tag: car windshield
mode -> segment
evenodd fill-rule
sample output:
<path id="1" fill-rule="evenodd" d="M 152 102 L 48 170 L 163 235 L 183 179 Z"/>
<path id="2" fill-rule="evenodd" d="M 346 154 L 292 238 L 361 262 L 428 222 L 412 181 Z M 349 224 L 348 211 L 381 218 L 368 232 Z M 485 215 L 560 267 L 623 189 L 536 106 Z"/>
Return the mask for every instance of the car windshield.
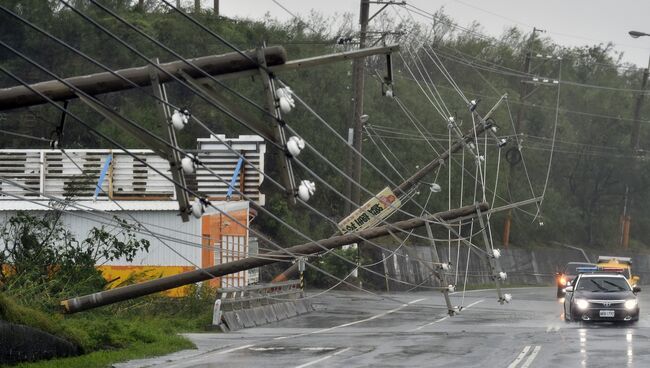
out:
<path id="1" fill-rule="evenodd" d="M 582 277 L 579 282 L 576 289 L 579 291 L 600 292 L 608 292 L 629 291 L 630 289 L 629 285 L 625 279 L 621 277 Z"/>
<path id="2" fill-rule="evenodd" d="M 572 275 L 577 275 L 577 268 L 580 267 L 585 267 L 594 266 L 593 264 L 587 263 L 571 263 L 566 265 L 565 274 Z"/>

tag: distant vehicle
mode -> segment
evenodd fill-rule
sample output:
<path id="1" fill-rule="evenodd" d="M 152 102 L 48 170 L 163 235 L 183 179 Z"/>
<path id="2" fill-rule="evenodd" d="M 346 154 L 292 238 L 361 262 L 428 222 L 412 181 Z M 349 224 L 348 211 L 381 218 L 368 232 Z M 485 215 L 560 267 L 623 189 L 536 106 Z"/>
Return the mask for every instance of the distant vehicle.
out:
<path id="1" fill-rule="evenodd" d="M 579 274 L 578 270 L 579 268 L 583 269 L 594 270 L 596 269 L 596 265 L 591 263 L 577 262 L 569 262 L 564 268 L 561 272 L 556 273 L 557 297 L 559 298 L 564 295 L 564 288 L 569 285 L 570 285 L 572 280 Z"/>
<path id="2" fill-rule="evenodd" d="M 620 274 L 596 272 L 594 273 L 581 273 L 575 280 L 572 285 L 565 287 L 566 293 L 564 304 L 564 318 L 566 322 L 575 321 L 625 321 L 636 322 L 639 318 L 640 310 L 636 294 L 642 290 L 637 286 L 632 287 L 627 279 Z"/>
<path id="3" fill-rule="evenodd" d="M 633 287 L 639 283 L 639 276 L 634 276 L 631 269 L 632 267 L 632 262 L 630 257 L 604 256 L 599 256 L 597 264 L 599 270 L 606 272 L 620 273 L 624 275 L 628 280 Z"/>

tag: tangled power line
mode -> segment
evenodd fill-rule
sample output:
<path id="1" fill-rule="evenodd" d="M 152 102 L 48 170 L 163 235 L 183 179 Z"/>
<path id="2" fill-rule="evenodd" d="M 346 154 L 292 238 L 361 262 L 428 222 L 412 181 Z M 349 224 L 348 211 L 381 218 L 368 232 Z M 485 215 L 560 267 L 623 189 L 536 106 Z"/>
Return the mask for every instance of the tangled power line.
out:
<path id="1" fill-rule="evenodd" d="M 428 59 L 442 74 L 453 89 L 470 109 L 475 109 L 477 103 L 466 96 L 445 67 L 435 50 L 420 45 L 421 49 L 407 50 L 412 58 L 410 63 L 403 59 L 405 65 L 412 64 L 422 78 L 427 80 L 424 85 L 418 84 L 421 91 L 446 124 L 450 125 L 448 140 L 450 145 L 453 137 L 459 133 L 457 126 L 448 120 L 453 116 L 443 100 L 431 76 L 426 70 L 426 66 L 418 54 L 424 49 L 424 54 Z M 487 191 L 487 171 L 488 139 L 486 134 L 482 145 L 477 135 L 474 139 L 474 143 L 463 150 L 462 170 L 469 173 L 474 183 L 474 201 L 476 201 L 479 193 L 485 200 Z M 33 89 L 23 80 L 1 65 L 0 70 L 20 84 L 28 88 L 65 114 L 70 116 L 93 133 L 109 142 L 156 172 L 163 177 L 197 198 L 200 198 L 199 194 L 184 186 L 180 185 L 171 178 L 140 159 L 112 138 L 95 129 L 82 119 L 75 115 L 69 110 L 60 106 L 43 94 Z M 160 48 L 170 53 L 214 82 L 225 88 L 227 92 L 236 96 L 247 104 L 277 120 L 278 119 L 256 103 L 232 89 L 225 86 L 221 82 L 179 55 L 179 54 L 139 29 L 111 10 L 95 1 L 91 0 L 92 3 L 136 33 L 146 38 Z M 490 217 L 487 216 L 487 226 L 482 226 L 477 233 L 473 231 L 474 221 L 471 221 L 471 228 L 469 237 L 461 236 L 462 224 L 458 225 L 458 229 L 442 221 L 427 221 L 430 223 L 445 226 L 449 232 L 449 246 L 448 261 L 452 260 L 451 247 L 452 241 L 457 243 L 458 252 L 456 258 L 458 266 L 460 255 L 460 246 L 462 242 L 468 246 L 468 261 L 471 248 L 481 249 L 472 244 L 472 236 L 482 234 L 489 250 L 493 252 L 490 227 Z M 166 74 L 166 72 L 149 60 L 132 45 L 118 37 L 105 27 L 64 0 L 60 0 L 66 7 L 134 53 L 145 60 L 148 64 Z M 84 54 L 78 50 L 35 25 L 0 5 L 0 9 L 62 46 L 105 70 L 119 76 L 95 59 Z M 407 119 L 411 121 L 421 137 L 436 154 L 433 143 L 441 144 L 432 138 L 431 134 L 422 123 L 417 123 L 415 116 L 399 99 L 395 99 L 396 103 Z M 273 240 L 256 230 L 247 226 L 203 198 L 201 204 L 210 207 L 247 229 L 279 250 L 287 253 L 285 257 L 296 258 L 302 256 L 287 251 Z M 187 20 L 246 58 L 250 57 L 189 15 L 168 2 L 163 0 L 166 5 Z M 223 112 L 231 118 L 255 133 L 256 129 L 212 102 L 198 90 L 177 77 L 170 75 L 176 82 L 207 103 Z M 333 162 L 307 142 L 306 146 L 321 160 L 346 180 L 357 186 L 371 196 L 375 198 L 375 194 L 361 183 L 355 181 L 338 168 L 337 164 Z M 431 237 L 427 237 L 416 234 L 412 231 L 408 232 L 398 228 L 394 231 L 406 233 L 406 237 L 398 248 L 392 251 L 377 244 L 368 239 L 361 239 L 381 250 L 389 252 L 389 256 L 381 258 L 380 262 L 397 256 L 405 257 L 397 252 L 405 243 L 412 236 L 431 241 Z M 294 157 L 294 162 L 337 195 L 358 208 L 358 206 L 329 183 L 322 176 L 310 169 L 309 165 Z M 260 208 L 263 212 L 300 237 L 316 245 L 320 245 L 318 241 L 296 228 L 290 225 L 276 214 L 265 208 Z M 332 132 L 333 136 L 347 145 L 345 138 L 338 133 L 329 123 L 294 92 L 294 96 L 305 109 L 316 119 L 325 125 Z M 141 130 L 170 148 L 177 151 L 184 157 L 188 157 L 188 153 L 178 148 L 144 128 L 138 123 L 118 112 L 114 112 L 134 127 Z M 0 41 L 0 45 L 37 68 L 65 84 L 64 80 L 28 57 L 16 49 L 4 42 Z M 334 254 L 352 266 L 357 267 L 377 276 L 387 277 L 392 281 L 415 288 L 423 286 L 388 277 L 369 268 L 370 265 L 359 265 L 335 253 Z M 413 204 L 421 210 L 420 216 L 400 208 L 396 210 L 409 218 L 418 218 L 426 214 L 431 214 L 427 209 L 431 192 L 425 203 L 421 204 L 411 195 L 407 196 Z M 377 175 L 392 185 L 396 185 L 382 170 L 359 151 L 354 150 L 354 154 L 360 156 Z M 320 217 L 328 221 L 335 227 L 336 223 L 324 213 L 310 205 L 306 201 L 299 199 L 302 205 Z M 175 110 L 179 110 L 179 108 L 164 100 L 159 99 L 155 95 L 148 93 L 140 86 L 136 86 L 137 90 L 146 96 L 166 105 Z M 472 175 L 465 166 L 464 156 L 466 149 L 476 159 L 467 161 L 475 163 L 475 171 Z M 348 276 L 341 278 L 332 275 L 310 263 L 309 266 L 326 275 L 335 279 L 340 283 L 345 283 L 355 287 L 347 281 Z M 157 238 L 160 242 L 167 246 L 158 233 L 149 230 L 146 225 L 132 218 L 145 231 L 150 235 Z M 500 149 L 497 158 L 497 172 L 494 189 L 490 191 L 493 193 L 492 204 L 497 195 L 499 181 L 498 176 L 500 157 Z M 212 135 L 217 136 L 200 120 L 192 114 L 191 119 Z M 393 171 L 401 178 L 405 177 L 406 173 L 402 172 L 407 168 L 397 159 L 402 170 L 392 167 Z M 272 184 L 282 190 L 287 190 L 284 186 L 266 174 L 260 171 Z M 378 137 L 380 142 L 392 154 L 389 147 L 379 134 L 370 133 L 371 128 L 365 132 L 370 136 Z M 227 184 L 226 180 L 218 176 L 204 164 L 197 160 L 196 164 L 207 170 L 215 177 Z M 286 120 L 282 120 L 290 132 L 296 135 L 300 135 Z M 246 160 L 243 156 L 230 147 L 226 142 L 222 142 L 229 150 Z M 283 149 L 276 141 L 268 140 L 266 141 L 276 148 Z M 449 206 L 451 209 L 451 182 L 448 183 Z M 272 76 L 284 87 L 290 87 L 276 76 Z M 22 135 L 22 138 L 45 140 L 46 139 Z M 461 188 L 460 203 L 463 204 L 463 192 Z M 458 281 L 459 271 L 456 267 L 456 284 Z M 235 189 L 245 199 L 250 199 L 244 194 Z M 468 272 L 466 268 L 464 287 L 466 284 Z M 390 160 L 383 155 L 384 160 L 390 164 Z M 430 263 L 430 261 L 416 259 L 420 262 Z M 438 169 L 434 185 L 440 173 Z M 387 221 L 383 220 L 383 224 L 390 225 Z M 413 79 L 417 81 L 415 75 L 411 73 Z M 556 111 L 559 106 L 559 97 Z M 177 240 L 170 237 L 168 240 Z M 464 180 L 465 174 L 460 178 Z M 551 142 L 554 146 L 555 139 Z M 96 103 L 102 103 L 96 99 Z M 469 268 L 469 262 L 465 263 Z M 478 122 L 473 121 L 475 126 Z M 449 167 L 451 171 L 451 160 Z M 548 173 L 546 182 L 548 184 Z M 453 232 L 455 239 L 451 236 Z M 414 190 L 409 194 L 414 194 Z M 395 300 L 401 304 L 403 302 Z M 326 248 L 322 249 L 327 252 Z"/>

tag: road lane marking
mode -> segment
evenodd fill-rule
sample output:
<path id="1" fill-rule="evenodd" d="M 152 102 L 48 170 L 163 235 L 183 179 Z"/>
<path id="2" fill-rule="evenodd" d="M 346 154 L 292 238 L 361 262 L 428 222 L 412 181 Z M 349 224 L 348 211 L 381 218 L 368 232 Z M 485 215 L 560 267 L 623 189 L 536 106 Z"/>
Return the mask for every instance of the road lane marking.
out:
<path id="1" fill-rule="evenodd" d="M 193 359 L 188 360 L 184 360 L 175 364 L 167 365 L 167 368 L 173 368 L 180 367 L 189 366 L 193 363 L 199 363 L 203 360 L 209 357 L 226 354 L 236 351 L 249 348 L 256 346 L 253 344 L 245 345 L 229 349 L 203 354 Z"/>
<path id="2" fill-rule="evenodd" d="M 463 309 L 467 309 L 471 307 L 484 301 L 484 299 L 480 299 L 482 300 L 479 300 L 470 304 L 463 308 Z"/>
<path id="3" fill-rule="evenodd" d="M 412 332 L 421 330 L 423 328 L 445 320 L 449 318 L 451 316 L 446 316 L 434 321 L 415 328 L 411 330 L 406 331 L 408 332 Z M 463 308 L 463 309 L 467 309 L 484 301 L 484 299 L 480 299 L 480 300 L 474 302 Z"/>
<path id="4" fill-rule="evenodd" d="M 517 357 L 507 368 L 515 368 L 523 359 L 526 355 L 530 349 L 530 345 L 529 347 L 528 345 L 524 347 L 523 350 Z"/>
<path id="5" fill-rule="evenodd" d="M 350 347 L 343 349 L 336 352 L 313 361 L 311 361 L 295 367 L 296 368 L 302 368 L 310 366 L 321 362 L 326 360 L 343 353 L 351 349 Z"/>
<path id="6" fill-rule="evenodd" d="M 412 332 L 417 331 L 423 328 L 431 325 L 445 320 L 449 318 L 449 316 L 446 316 L 434 321 L 418 327 L 408 331 L 408 332 Z"/>
<path id="7" fill-rule="evenodd" d="M 372 316 L 368 318 L 339 325 L 319 330 L 293 335 L 275 337 L 273 340 L 281 340 L 291 338 L 301 337 L 330 331 L 340 328 L 347 327 L 380 318 L 398 311 L 408 306 L 419 302 L 428 299 L 426 298 L 422 298 L 420 299 L 414 300 L 391 310 Z"/>
<path id="8" fill-rule="evenodd" d="M 246 345 L 238 347 L 220 351 L 214 353 L 209 355 L 220 355 L 225 354 L 236 351 L 248 348 L 255 346 L 254 344 L 248 344 L 250 345 Z"/>
<path id="9" fill-rule="evenodd" d="M 285 350 L 285 348 L 283 347 L 250 347 L 249 350 L 254 351 L 272 351 L 281 350 Z"/>
<path id="10" fill-rule="evenodd" d="M 541 349 L 541 346 L 536 346 L 531 353 L 528 358 L 521 367 L 522 368 L 528 368 L 535 358 Z"/>

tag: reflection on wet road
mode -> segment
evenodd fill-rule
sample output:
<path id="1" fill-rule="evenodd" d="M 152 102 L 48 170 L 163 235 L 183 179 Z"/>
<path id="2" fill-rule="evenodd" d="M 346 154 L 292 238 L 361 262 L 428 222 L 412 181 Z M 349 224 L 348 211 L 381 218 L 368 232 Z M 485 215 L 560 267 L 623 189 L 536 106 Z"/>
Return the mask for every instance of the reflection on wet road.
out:
<path id="1" fill-rule="evenodd" d="M 501 306 L 496 301 L 496 293 L 491 290 L 468 292 L 465 296 L 465 308 L 459 316 L 447 317 L 443 299 L 434 292 L 402 293 L 391 294 L 398 302 L 353 292 L 332 292 L 315 299 L 318 310 L 310 314 L 271 325 L 225 334 L 188 334 L 199 350 L 186 351 L 159 358 L 115 365 L 124 368 L 151 366 L 178 368 L 201 367 L 355 367 L 359 366 L 378 367 L 420 366 L 433 367 L 498 367 L 519 368 L 544 367 L 650 367 L 650 349 L 647 344 L 650 327 L 650 317 L 644 307 L 650 295 L 640 295 L 641 319 L 637 324 L 563 322 L 562 301 L 554 297 L 553 288 L 524 288 L 509 290 L 513 295 L 513 303 Z M 461 303 L 461 294 L 455 294 L 455 303 Z"/>

